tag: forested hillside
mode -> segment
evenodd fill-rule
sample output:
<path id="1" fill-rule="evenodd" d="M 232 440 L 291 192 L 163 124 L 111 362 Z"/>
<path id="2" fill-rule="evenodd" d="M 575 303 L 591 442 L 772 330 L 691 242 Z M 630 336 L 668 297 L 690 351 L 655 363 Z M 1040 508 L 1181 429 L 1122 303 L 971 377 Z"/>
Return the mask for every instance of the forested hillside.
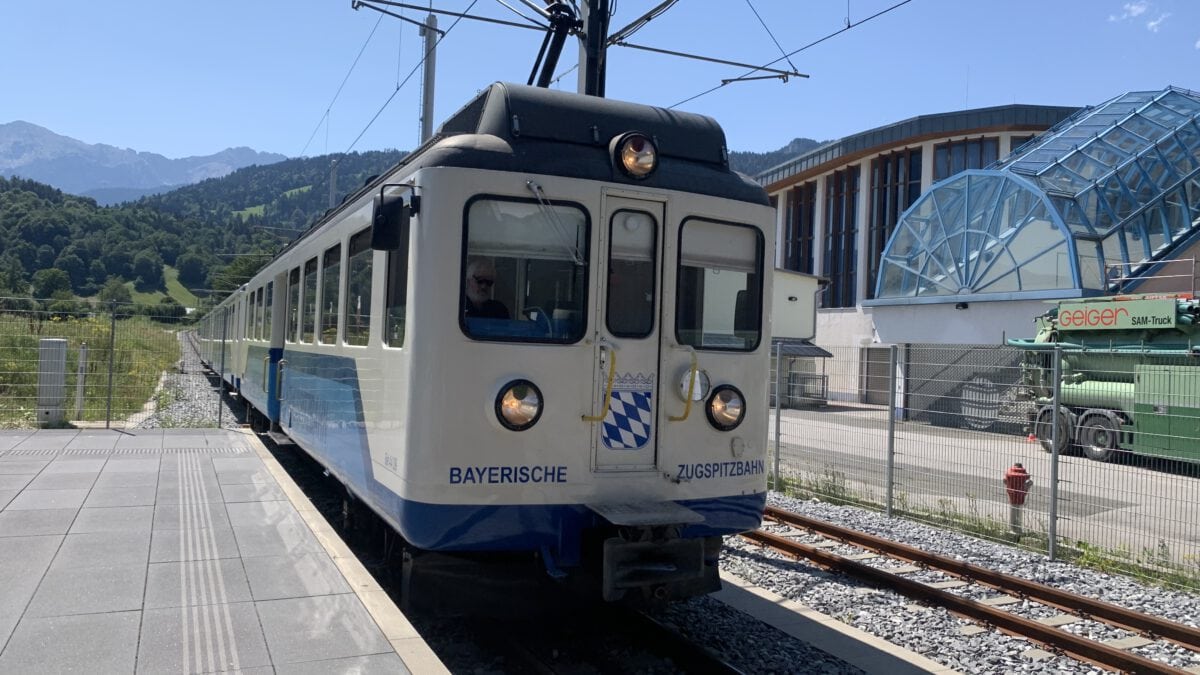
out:
<path id="1" fill-rule="evenodd" d="M 228 290 L 242 283 L 268 258 L 262 254 L 275 252 L 330 208 L 331 166 L 336 159 L 335 203 L 399 161 L 406 154 L 400 151 L 370 152 L 287 160 L 273 164 L 243 168 L 221 178 L 209 179 L 180 189 L 115 206 L 101 206 L 91 198 L 75 196 L 29 179 L 0 177 L 0 296 L 68 299 L 98 296 L 127 298 L 131 292 L 160 298 L 177 279 L 178 286 L 203 296 L 206 289 Z M 798 154 L 816 144 L 809 139 L 798 139 L 775 153 L 730 153 L 734 168 L 750 174 Z"/>
<path id="2" fill-rule="evenodd" d="M 90 297 L 127 281 L 139 292 L 165 292 L 167 281 L 164 271 L 177 270 L 179 284 L 188 289 L 228 289 L 240 284 L 266 257 L 243 254 L 274 252 L 329 208 L 331 156 L 321 156 L 241 169 L 223 178 L 209 180 L 168 193 L 113 207 L 101 207 L 91 198 L 74 196 L 32 180 L 0 178 L 0 295 L 11 297 Z M 336 201 L 359 188 L 367 177 L 383 172 L 403 156 L 401 152 L 370 152 L 338 156 Z"/>

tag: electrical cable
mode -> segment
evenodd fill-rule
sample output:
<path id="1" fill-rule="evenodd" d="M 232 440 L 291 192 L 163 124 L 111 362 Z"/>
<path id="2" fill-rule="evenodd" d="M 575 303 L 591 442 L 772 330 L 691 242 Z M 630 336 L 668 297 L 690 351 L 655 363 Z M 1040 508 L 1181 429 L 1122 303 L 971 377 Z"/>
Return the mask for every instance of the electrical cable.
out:
<path id="1" fill-rule="evenodd" d="M 784 53 L 784 58 L 793 71 L 798 71 L 798 68 L 792 63 L 777 39 L 773 34 L 769 27 L 759 14 L 751 2 L 751 0 L 746 0 L 747 4 L 776 46 L 783 55 Z"/>
<path id="2" fill-rule="evenodd" d="M 423 53 L 422 57 L 410 72 L 385 101 L 363 129 L 345 151 L 347 155 L 379 117 L 403 87 L 422 66 L 427 56 Z M 458 16 L 446 31 L 439 36 L 431 49 L 436 49 L 440 42 L 444 40 L 457 25 L 464 16 Z M 479 0 L 473 0 L 462 15 L 468 14 Z"/>
<path id="3" fill-rule="evenodd" d="M 892 11 L 912 1 L 913 0 L 903 0 L 864 19 L 854 23 L 847 22 L 846 26 L 802 47 L 766 64 L 762 68 L 768 67 L 830 39 L 853 28 Z M 738 79 L 734 78 L 723 82 L 716 86 L 671 105 L 667 109 L 672 109 L 720 89 Z M 743 74 L 743 78 L 759 70 L 761 68 L 755 68 Z"/>
<path id="4" fill-rule="evenodd" d="M 333 105 L 336 101 L 357 64 L 376 31 L 382 20 L 383 16 L 381 14 L 371 31 L 339 87 L 335 93 L 325 112 L 314 129 L 312 134 L 301 151 L 298 156 L 303 156 L 317 132 L 320 128 L 322 123 L 326 121 Z"/>

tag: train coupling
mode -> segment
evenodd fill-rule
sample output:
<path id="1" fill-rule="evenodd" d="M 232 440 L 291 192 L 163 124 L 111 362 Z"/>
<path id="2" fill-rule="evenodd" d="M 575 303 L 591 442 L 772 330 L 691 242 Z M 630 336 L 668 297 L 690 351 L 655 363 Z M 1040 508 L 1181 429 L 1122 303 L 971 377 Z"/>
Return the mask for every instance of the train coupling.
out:
<path id="1" fill-rule="evenodd" d="M 632 503 L 589 505 L 591 509 L 615 526 L 617 535 L 604 539 L 602 557 L 602 596 L 607 601 L 621 600 L 632 591 L 643 599 L 657 601 L 687 597 L 720 589 L 717 568 L 708 564 L 710 546 L 705 538 L 680 538 L 679 533 L 686 525 L 702 523 L 705 519 L 701 514 L 674 502 L 638 502 Z"/>

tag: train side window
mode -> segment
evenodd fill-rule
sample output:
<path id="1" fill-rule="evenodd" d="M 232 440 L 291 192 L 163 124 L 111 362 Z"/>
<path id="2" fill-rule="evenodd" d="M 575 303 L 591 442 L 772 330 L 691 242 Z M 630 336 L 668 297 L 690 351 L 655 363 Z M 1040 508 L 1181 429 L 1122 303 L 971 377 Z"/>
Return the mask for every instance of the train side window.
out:
<path id="1" fill-rule="evenodd" d="M 303 312 L 300 342 L 312 344 L 315 328 L 315 319 L 317 303 L 317 280 L 318 262 L 317 258 L 313 257 L 305 263 L 303 285 Z"/>
<path id="2" fill-rule="evenodd" d="M 320 331 L 318 335 L 318 342 L 322 344 L 336 344 L 337 334 L 341 253 L 341 245 L 337 244 L 324 252 L 322 263 L 322 292 L 320 318 Z"/>
<path id="3" fill-rule="evenodd" d="M 465 250 L 459 277 L 461 286 L 458 310 L 461 328 L 468 337 L 484 340 L 571 343 L 582 338 L 586 322 L 589 223 L 586 210 L 574 204 L 477 197 L 468 204 L 464 238 Z"/>
<path id="4" fill-rule="evenodd" d="M 373 250 L 370 248 L 371 236 L 371 228 L 369 227 L 350 237 L 348 249 L 345 313 L 345 343 L 351 345 L 368 345 L 370 332 L 370 323 Z"/>
<path id="5" fill-rule="evenodd" d="M 400 234 L 400 243 L 398 248 L 387 252 L 386 275 L 386 300 L 384 336 L 387 345 L 391 347 L 403 347 L 406 330 L 406 309 L 409 262 L 409 232 L 407 228 Z"/>
<path id="6" fill-rule="evenodd" d="M 655 319 L 655 279 L 657 240 L 657 223 L 652 215 L 643 211 L 619 210 L 613 214 L 610 223 L 609 251 L 606 309 L 606 322 L 609 332 L 618 337 L 641 338 L 649 336 L 653 330 Z"/>
<path id="7" fill-rule="evenodd" d="M 251 332 L 250 337 L 251 340 L 263 340 L 263 287 L 259 286 L 256 292 L 254 290 L 254 328 Z"/>
<path id="8" fill-rule="evenodd" d="M 763 235 L 755 228 L 691 218 L 684 222 L 680 234 L 680 261 L 676 303 L 676 337 L 679 342 L 700 349 L 742 351 L 753 351 L 758 347 L 761 337 L 762 309 L 761 304 Z"/>
<path id="9" fill-rule="evenodd" d="M 285 341 L 291 343 L 296 342 L 299 326 L 300 277 L 300 267 L 291 269 L 288 279 L 286 316 L 287 314 L 287 326 L 285 336 Z"/>
<path id="10" fill-rule="evenodd" d="M 273 338 L 273 329 L 272 325 L 273 313 L 273 287 L 274 281 L 266 283 L 264 294 L 264 301 L 263 322 L 261 339 L 269 341 Z"/>

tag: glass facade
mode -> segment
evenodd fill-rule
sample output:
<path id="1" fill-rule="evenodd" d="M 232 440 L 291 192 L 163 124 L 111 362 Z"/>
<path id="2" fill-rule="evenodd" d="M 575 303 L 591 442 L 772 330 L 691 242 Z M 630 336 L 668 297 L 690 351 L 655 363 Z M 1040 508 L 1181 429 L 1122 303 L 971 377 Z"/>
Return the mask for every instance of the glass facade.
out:
<path id="1" fill-rule="evenodd" d="M 922 150 L 918 147 L 882 155 L 873 160 L 871 166 L 871 193 L 867 240 L 868 283 L 867 288 L 868 297 L 873 297 L 882 253 L 893 232 L 901 213 L 919 198 L 921 192 Z"/>
<path id="2" fill-rule="evenodd" d="M 810 274 L 814 272 L 814 244 L 816 193 L 817 182 L 809 181 L 786 192 L 787 200 L 784 264 L 786 269 Z"/>
<path id="3" fill-rule="evenodd" d="M 1200 94 L 1173 87 L 1159 92 L 1131 92 L 1075 114 L 987 170 L 971 170 L 939 182 L 904 213 L 885 250 L 875 291 L 878 305 L 929 297 L 934 302 L 975 294 L 1004 294 L 1000 298 L 1085 295 L 1116 289 L 1119 279 L 1137 275 L 1181 242 L 1194 236 L 1200 223 Z"/>
<path id="4" fill-rule="evenodd" d="M 831 282 L 826 286 L 823 296 L 823 308 L 841 308 L 854 307 L 856 303 L 857 233 L 857 199 L 859 191 L 860 170 L 857 165 L 835 172 L 826 177 L 825 192 L 825 241 L 824 272 Z"/>

